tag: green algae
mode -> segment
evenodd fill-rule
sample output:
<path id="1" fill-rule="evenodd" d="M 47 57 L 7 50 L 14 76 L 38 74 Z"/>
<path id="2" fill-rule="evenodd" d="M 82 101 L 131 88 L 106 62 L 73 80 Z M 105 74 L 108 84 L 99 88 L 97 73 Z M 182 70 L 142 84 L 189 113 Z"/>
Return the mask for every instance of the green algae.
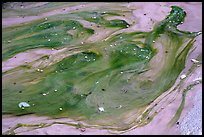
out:
<path id="1" fill-rule="evenodd" d="M 103 13 L 97 12 L 80 12 L 78 13 L 74 13 L 72 14 L 77 15 L 82 18 L 90 22 L 93 22 L 102 26 L 109 27 L 124 28 L 128 28 L 130 24 L 129 25 L 126 21 L 117 19 L 111 20 L 104 19 L 106 18 L 104 17 L 112 15 L 117 16 L 121 16 L 120 14 L 109 12 L 101 12 Z"/>
<path id="2" fill-rule="evenodd" d="M 192 83 L 185 88 L 182 92 L 182 100 L 173 118 L 169 121 L 168 126 L 171 127 L 176 124 L 176 123 L 179 119 L 181 115 L 185 105 L 187 92 L 189 91 L 195 86 L 203 82 L 201 81 L 203 80 L 199 80 L 195 81 L 194 83 Z M 197 65 L 201 63 L 202 62 L 195 64 L 193 64 L 186 74 L 188 78 L 188 76 L 197 68 Z M 197 58 L 197 60 L 201 61 L 202 55 L 201 53 Z M 182 79 L 180 82 L 180 85 L 183 81 Z M 193 44 L 192 42 L 191 44 Z"/>
<path id="3" fill-rule="evenodd" d="M 74 2 L 52 2 L 50 3 L 46 3 L 40 6 L 36 6 L 29 8 L 21 8 L 18 4 L 18 7 L 14 7 L 14 8 L 11 7 L 6 4 L 4 4 L 5 8 L 2 9 L 2 17 L 5 18 L 19 16 L 35 16 L 41 14 L 39 13 L 47 12 L 58 9 L 62 8 L 66 8 L 66 7 L 78 5 L 78 3 Z M 28 2 L 30 3 L 26 3 L 26 5 L 38 4 L 35 2 Z"/>
<path id="4" fill-rule="evenodd" d="M 71 44 L 76 44 L 84 40 L 94 33 L 93 29 L 83 27 L 78 21 L 70 20 L 49 21 L 42 19 L 44 20 L 35 21 L 34 23 L 30 24 L 26 24 L 15 27 L 15 31 L 12 27 L 3 29 L 3 48 L 2 59 L 4 60 L 14 56 L 16 54 L 30 49 L 39 48 L 56 48 Z M 76 31 L 72 34 L 69 33 L 70 30 L 74 30 Z"/>
<path id="5" fill-rule="evenodd" d="M 26 71 L 23 75 L 17 71 L 9 75 L 9 73 L 4 74 L 3 81 L 2 105 L 4 114 L 10 114 L 21 115 L 33 113 L 39 115 L 45 115 L 57 118 L 63 117 L 78 118 L 92 124 L 98 123 L 102 125 L 113 125 L 126 130 L 127 123 L 122 121 L 122 115 L 136 108 L 138 113 L 141 108 L 146 107 L 149 103 L 171 87 L 172 87 L 181 71 L 183 70 L 185 64 L 185 60 L 188 52 L 192 46 L 194 37 L 200 34 L 199 32 L 192 33 L 188 32 L 184 32 L 177 30 L 177 26 L 183 22 L 186 14 L 180 7 L 173 6 L 170 14 L 164 20 L 157 24 L 151 32 L 125 32 L 111 36 L 105 41 L 100 41 L 95 43 L 85 44 L 80 53 L 75 54 L 63 59 L 59 62 L 50 66 L 43 68 L 43 72 L 38 72 Z M 87 38 L 95 32 L 92 29 L 84 28 L 79 22 L 71 20 L 55 21 L 49 21 L 49 17 L 47 21 L 41 21 L 36 24 L 34 23 L 29 27 L 25 25 L 19 27 L 10 37 L 9 32 L 14 31 L 10 28 L 4 30 L 8 33 L 3 33 L 3 38 L 5 41 L 3 45 L 3 59 L 9 58 L 18 53 L 29 49 L 47 47 L 51 48 L 65 46 L 55 42 L 61 42 L 65 35 L 70 37 L 66 44 L 66 46 L 72 44 L 79 44 L 78 39 Z M 96 23 L 105 27 L 127 28 L 129 24 L 122 20 L 105 20 L 102 13 L 94 12 L 84 12 L 77 15 L 88 21 Z M 169 53 L 166 55 L 158 56 L 158 51 L 154 46 L 160 42 Z M 32 106 L 23 110 L 18 107 L 18 103 L 23 101 L 29 102 Z M 54 26 L 59 32 L 57 37 L 53 43 L 51 34 L 55 32 Z M 13 37 L 19 38 L 14 40 L 16 44 L 6 45 L 6 41 Z M 68 35 L 65 31 L 73 29 L 74 26 L 77 31 L 75 35 Z M 150 72 L 152 66 L 160 65 L 161 71 Z M 155 58 L 163 58 L 164 65 L 157 62 L 149 63 Z M 85 31 L 88 33 L 86 37 L 79 37 L 80 31 Z M 38 77 L 38 82 L 33 84 L 29 82 Z M 100 112 L 97 107 L 103 107 L 106 112 Z M 142 122 L 147 116 L 149 111 L 142 116 Z M 178 51 L 181 47 L 185 47 L 179 54 Z M 45 40 L 39 40 L 42 36 L 46 36 Z M 29 43 L 30 41 L 35 42 L 32 46 Z M 11 75 L 15 75 L 15 78 L 11 79 Z M 117 14 L 109 13 L 111 15 L 119 15 Z M 52 41 L 47 42 L 48 38 Z M 187 40 L 188 44 L 184 44 Z M 119 110 L 119 106 L 123 106 Z M 19 44 L 24 46 L 17 46 Z M 17 81 L 15 85 L 12 84 Z M 20 94 L 18 91 L 22 91 Z"/>

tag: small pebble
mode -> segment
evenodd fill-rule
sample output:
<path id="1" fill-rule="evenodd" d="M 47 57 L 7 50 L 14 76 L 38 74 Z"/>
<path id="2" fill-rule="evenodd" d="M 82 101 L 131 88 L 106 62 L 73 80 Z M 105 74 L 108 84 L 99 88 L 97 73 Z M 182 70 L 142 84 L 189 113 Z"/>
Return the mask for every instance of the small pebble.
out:
<path id="1" fill-rule="evenodd" d="M 19 107 L 23 109 L 26 107 L 30 107 L 30 105 L 26 102 L 22 102 L 18 104 Z"/>
<path id="2" fill-rule="evenodd" d="M 199 63 L 199 61 L 195 59 L 191 59 L 192 62 L 195 63 Z"/>
<path id="3" fill-rule="evenodd" d="M 81 128 L 80 130 L 81 132 L 85 132 L 87 130 L 85 128 Z"/>
<path id="4" fill-rule="evenodd" d="M 102 107 L 100 107 L 98 108 L 100 112 L 104 112 L 104 108 Z"/>
<path id="5" fill-rule="evenodd" d="M 190 131 L 189 130 L 186 134 L 186 135 L 190 135 Z"/>
<path id="6" fill-rule="evenodd" d="M 180 78 L 181 80 L 186 78 L 186 74 L 185 76 L 184 74 L 180 76 Z"/>
<path id="7" fill-rule="evenodd" d="M 199 77 L 193 80 L 194 81 L 198 81 L 202 80 L 202 77 Z"/>

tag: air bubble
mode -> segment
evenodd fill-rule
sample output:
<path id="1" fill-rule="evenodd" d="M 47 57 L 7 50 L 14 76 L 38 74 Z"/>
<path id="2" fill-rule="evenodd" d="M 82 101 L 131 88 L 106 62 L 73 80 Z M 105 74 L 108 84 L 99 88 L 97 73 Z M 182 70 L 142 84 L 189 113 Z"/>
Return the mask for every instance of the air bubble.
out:
<path id="1" fill-rule="evenodd" d="M 149 59 L 149 56 L 146 56 L 146 59 Z"/>

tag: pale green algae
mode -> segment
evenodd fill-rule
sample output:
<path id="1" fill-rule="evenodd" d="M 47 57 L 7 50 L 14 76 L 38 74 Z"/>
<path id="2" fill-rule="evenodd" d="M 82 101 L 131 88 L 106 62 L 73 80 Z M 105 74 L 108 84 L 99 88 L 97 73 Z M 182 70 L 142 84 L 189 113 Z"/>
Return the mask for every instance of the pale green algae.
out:
<path id="1" fill-rule="evenodd" d="M 21 7 L 19 3 L 15 6 L 13 7 L 8 5 L 11 5 L 8 3 L 3 4 L 4 8 L 2 8 L 2 17 L 4 18 L 20 16 L 35 16 L 41 14 L 39 13 L 47 12 L 58 9 L 63 8 L 65 8 L 77 5 L 79 4 L 75 2 L 55 2 L 45 3 L 40 6 L 35 5 L 39 3 L 34 2 L 30 2 L 25 4 L 26 5 L 32 5 L 33 3 L 33 7 L 27 8 L 26 8 L 22 5 Z M 86 4 L 85 2 L 84 4 Z"/>
<path id="2" fill-rule="evenodd" d="M 6 73 L 3 75 L 2 112 L 4 114 L 24 115 L 33 113 L 37 115 L 44 115 L 56 118 L 65 117 L 82 120 L 90 124 L 95 124 L 122 129 L 126 129 L 130 128 L 130 124 L 124 119 L 126 113 L 134 110 L 137 116 L 141 115 L 142 110 L 146 107 L 161 94 L 173 86 L 178 76 L 183 69 L 185 64 L 185 60 L 188 53 L 193 44 L 193 39 L 201 32 L 184 32 L 177 29 L 177 26 L 183 22 L 186 14 L 180 7 L 172 6 L 172 11 L 164 20 L 157 24 L 151 32 L 126 32 L 114 35 L 106 41 L 101 41 L 94 43 L 88 43 L 81 47 L 81 52 L 70 56 L 53 65 L 43 68 L 43 72 L 24 70 L 12 71 L 12 73 Z M 43 47 L 68 46 L 72 44 L 80 45 L 79 38 L 86 39 L 95 32 L 89 28 L 84 28 L 79 22 L 66 19 L 62 21 L 44 22 L 40 20 L 28 25 L 20 26 L 20 31 L 14 31 L 12 27 L 7 29 L 3 35 L 3 59 L 9 58 L 18 53 L 29 49 Z M 105 27 L 127 28 L 129 24 L 122 20 L 116 20 L 108 21 L 103 18 L 103 14 L 99 13 L 84 12 L 75 14 L 88 21 L 96 23 Z M 59 27 L 59 33 L 55 40 L 56 44 L 47 42 L 47 38 L 52 40 L 53 27 Z M 158 52 L 154 45 L 161 44 L 168 53 L 164 53 L 158 57 Z M 28 102 L 32 106 L 23 110 L 18 107 L 18 103 L 23 101 Z M 72 29 L 76 27 L 77 31 L 75 36 L 65 34 L 65 29 Z M 67 35 L 69 39 L 66 44 L 61 44 L 63 36 Z M 163 64 L 157 62 L 149 63 L 155 58 L 162 58 Z M 6 41 L 12 38 L 14 38 L 15 44 L 7 45 Z M 78 35 L 82 29 L 88 34 L 84 36 Z M 31 41 L 38 42 L 41 46 L 35 46 L 30 44 Z M 151 67 L 157 65 L 160 71 L 155 70 L 151 71 Z M 151 110 L 147 110 L 141 119 L 142 120 L 146 117 Z M 50 36 L 41 41 L 37 39 L 45 35 Z M 102 106 L 105 111 L 101 112 L 97 109 Z M 33 84 L 31 82 L 36 80 L 40 82 Z M 178 52 L 181 47 L 185 47 L 179 53 Z M 23 45 L 19 48 L 17 44 Z M 22 41 L 18 41 L 19 36 Z M 91 17 L 94 13 L 94 19 Z"/>

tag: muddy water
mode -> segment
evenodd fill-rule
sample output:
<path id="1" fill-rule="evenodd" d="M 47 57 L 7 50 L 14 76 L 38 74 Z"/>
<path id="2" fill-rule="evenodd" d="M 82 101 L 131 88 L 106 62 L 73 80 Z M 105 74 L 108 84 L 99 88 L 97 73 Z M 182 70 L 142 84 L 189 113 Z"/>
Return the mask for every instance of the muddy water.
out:
<path id="1" fill-rule="evenodd" d="M 202 14 L 201 11 L 201 5 L 196 3 L 138 3 L 131 3 L 125 4 L 125 3 L 121 5 L 126 5 L 129 9 L 133 10 L 133 16 L 130 17 L 134 21 L 135 19 L 135 25 L 131 26 L 126 30 L 120 30 L 119 32 L 115 32 L 116 34 L 120 32 L 129 31 L 133 32 L 134 31 L 148 31 L 152 30 L 154 24 L 164 19 L 170 10 L 170 5 L 176 5 L 180 6 L 186 10 L 187 14 L 186 21 L 182 25 L 178 27 L 183 30 L 193 31 L 197 31 L 202 30 L 201 19 L 197 16 Z M 141 128 L 138 128 L 131 131 L 127 132 L 127 134 L 151 134 L 149 133 L 158 134 L 179 134 L 179 131 L 175 131 L 174 129 L 169 129 L 163 128 L 160 130 L 162 126 L 167 124 L 170 119 L 169 117 L 173 117 L 180 101 L 181 101 L 181 95 L 177 97 L 177 103 L 174 102 L 174 105 L 170 104 L 176 109 L 168 109 L 168 107 L 164 110 L 159 113 L 161 115 L 157 115 L 150 124 Z M 17 58 L 11 58 L 14 60 L 7 60 L 2 63 L 6 66 L 3 66 L 3 71 L 5 71 L 16 67 L 25 62 L 31 62 L 43 56 L 43 52 L 49 55 L 52 55 L 47 50 L 41 49 L 41 54 L 35 54 L 35 56 L 31 56 L 25 57 L 24 53 L 17 54 L 17 57 L 20 57 L 24 60 L 17 60 Z M 56 10 L 41 14 L 35 17 L 29 16 L 31 17 L 27 17 L 21 18 L 17 17 L 15 21 L 11 18 L 3 19 L 3 25 L 6 24 L 8 25 L 3 27 L 5 27 L 20 23 L 38 19 L 41 18 L 48 17 L 55 14 L 59 14 L 59 11 L 65 9 L 56 9 Z M 201 52 L 201 47 L 200 43 L 202 42 L 201 36 L 198 36 L 194 46 L 196 49 L 189 55 L 189 59 L 187 62 L 186 67 L 183 72 L 186 73 L 193 63 L 189 60 L 192 58 L 196 58 Z M 53 131 L 54 126 L 49 127 L 31 131 L 25 131 L 17 130 L 16 131 L 17 133 L 22 134 L 58 134 L 57 130 Z M 27 116 L 17 117 L 13 118 L 17 120 L 14 122 L 9 118 L 5 118 L 4 120 L 6 124 L 4 127 L 5 132 L 7 126 L 13 126 L 18 123 L 20 119 L 25 119 L 25 123 L 30 123 L 30 121 L 27 121 Z M 79 7 L 83 8 L 87 8 L 94 5 L 97 6 L 97 4 L 91 3 L 86 3 L 72 8 L 74 9 Z M 84 134 L 91 134 L 97 133 L 101 134 L 105 134 L 105 132 L 96 130 L 92 131 L 87 130 Z M 80 134 L 78 130 L 70 129 L 72 132 L 66 133 L 66 130 L 63 130 L 64 134 Z M 162 121 L 156 127 L 155 121 Z M 30 116 L 34 119 L 39 119 L 38 117 Z M 30 52 L 32 51 L 26 51 L 29 56 Z M 63 125 L 63 128 L 66 129 L 66 125 Z M 152 128 L 154 128 L 154 132 L 152 132 Z M 164 116 L 169 118 L 162 118 Z M 147 130 L 149 132 L 143 132 Z M 72 9 L 71 7 L 67 9 Z M 100 32 L 100 28 L 98 31 Z M 15 63 L 13 62 L 15 59 Z M 180 90 L 182 91 L 182 87 Z M 70 12 L 71 10 L 67 11 Z M 95 39 L 95 37 L 92 38 Z M 178 79 L 179 82 L 179 76 Z"/>

